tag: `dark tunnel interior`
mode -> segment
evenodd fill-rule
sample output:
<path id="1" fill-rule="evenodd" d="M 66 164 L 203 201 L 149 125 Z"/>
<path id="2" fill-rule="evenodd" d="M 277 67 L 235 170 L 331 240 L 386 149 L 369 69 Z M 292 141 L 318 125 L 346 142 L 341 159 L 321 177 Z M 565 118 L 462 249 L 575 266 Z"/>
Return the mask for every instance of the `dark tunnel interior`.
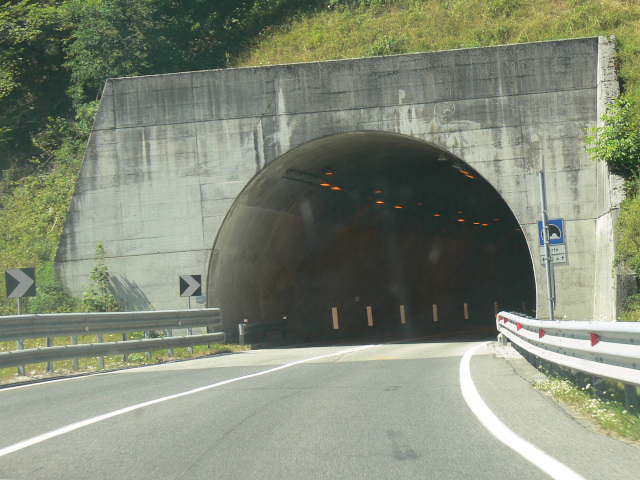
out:
<path id="1" fill-rule="evenodd" d="M 391 335 L 419 334 L 437 328 L 491 325 L 494 321 L 494 301 L 502 311 L 535 308 L 535 281 L 530 252 L 517 220 L 496 190 L 461 160 L 426 142 L 400 135 L 377 132 L 356 132 L 321 138 L 287 152 L 256 175 L 234 202 L 219 232 L 210 260 L 208 281 L 209 305 L 221 308 L 226 331 L 237 336 L 237 323 L 285 322 L 289 339 L 305 341 L 358 336 L 376 332 Z"/>

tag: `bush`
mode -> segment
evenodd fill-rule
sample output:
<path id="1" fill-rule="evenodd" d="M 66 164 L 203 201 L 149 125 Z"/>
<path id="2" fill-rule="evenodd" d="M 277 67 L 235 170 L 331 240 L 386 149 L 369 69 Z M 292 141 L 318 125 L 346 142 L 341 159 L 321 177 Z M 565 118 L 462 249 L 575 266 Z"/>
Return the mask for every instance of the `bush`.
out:
<path id="1" fill-rule="evenodd" d="M 634 174 L 640 172 L 640 119 L 635 106 L 629 101 L 623 98 L 619 98 L 609 107 L 602 118 L 604 126 L 593 129 L 594 135 L 585 138 L 586 144 L 592 146 L 586 149 L 593 159 L 605 161 L 612 169 L 621 171 L 627 174 Z"/>
<path id="2" fill-rule="evenodd" d="M 83 310 L 87 312 L 111 312 L 121 310 L 120 305 L 118 300 L 112 292 L 111 288 L 110 275 L 107 267 L 103 262 L 105 252 L 103 244 L 99 241 L 96 245 L 96 254 L 97 264 L 93 269 L 89 277 L 90 286 L 83 292 L 82 299 Z"/>

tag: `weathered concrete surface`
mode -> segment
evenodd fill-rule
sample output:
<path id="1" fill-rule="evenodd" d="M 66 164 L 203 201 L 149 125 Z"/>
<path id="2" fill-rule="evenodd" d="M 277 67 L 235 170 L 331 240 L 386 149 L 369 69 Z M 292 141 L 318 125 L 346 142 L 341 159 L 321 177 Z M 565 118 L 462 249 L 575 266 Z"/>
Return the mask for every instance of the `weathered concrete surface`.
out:
<path id="1" fill-rule="evenodd" d="M 206 274 L 214 240 L 233 201 L 254 175 L 286 152 L 315 139 L 346 132 L 376 131 L 400 134 L 426 141 L 466 161 L 494 187 L 513 211 L 528 241 L 535 272 L 539 316 L 546 315 L 546 283 L 539 255 L 537 221 L 540 207 L 537 175 L 543 156 L 546 163 L 550 218 L 565 218 L 568 263 L 556 267 L 558 314 L 580 319 L 615 317 L 615 280 L 611 275 L 611 227 L 619 199 L 608 194 L 614 181 L 605 168 L 588 160 L 582 137 L 596 124 L 603 107 L 617 92 L 612 60 L 614 51 L 608 39 L 595 38 L 315 63 L 207 71 L 107 81 L 57 255 L 56 267 L 64 283 L 76 294 L 81 292 L 94 265 L 95 242 L 104 242 L 108 269 L 115 276 L 117 293 L 139 308 L 183 308 L 187 301 L 177 295 L 179 274 Z"/>

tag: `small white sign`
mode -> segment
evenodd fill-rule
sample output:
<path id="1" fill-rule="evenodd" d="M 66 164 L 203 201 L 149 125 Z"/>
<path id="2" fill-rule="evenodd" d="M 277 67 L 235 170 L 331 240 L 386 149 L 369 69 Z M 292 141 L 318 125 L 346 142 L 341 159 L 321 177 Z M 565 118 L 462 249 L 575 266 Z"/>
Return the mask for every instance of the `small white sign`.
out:
<path id="1" fill-rule="evenodd" d="M 567 263 L 566 247 L 563 243 L 558 245 L 550 245 L 550 250 L 553 263 Z M 544 247 L 540 247 L 541 262 L 544 266 L 545 249 Z"/>

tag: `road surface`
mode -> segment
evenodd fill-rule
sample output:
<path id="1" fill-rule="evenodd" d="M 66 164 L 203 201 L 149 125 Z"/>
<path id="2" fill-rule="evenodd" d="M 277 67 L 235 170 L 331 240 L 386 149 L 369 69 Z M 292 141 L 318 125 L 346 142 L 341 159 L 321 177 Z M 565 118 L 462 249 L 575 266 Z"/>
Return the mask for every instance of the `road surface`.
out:
<path id="1" fill-rule="evenodd" d="M 460 366 L 478 342 L 433 341 L 392 344 L 313 347 L 250 351 L 10 388 L 0 389 L 0 479 L 184 479 L 298 478 L 357 479 L 548 479 L 555 475 L 522 456 L 521 445 L 529 445 L 552 458 L 578 479 L 636 479 L 640 469 L 640 449 L 596 434 L 528 384 L 525 363 L 518 358 L 503 359 L 505 350 L 494 344 L 482 345 L 468 356 L 470 385 L 466 385 Z M 463 388 L 472 388 L 500 424 L 516 437 L 497 439 L 474 411 L 479 409 L 463 397 Z"/>

